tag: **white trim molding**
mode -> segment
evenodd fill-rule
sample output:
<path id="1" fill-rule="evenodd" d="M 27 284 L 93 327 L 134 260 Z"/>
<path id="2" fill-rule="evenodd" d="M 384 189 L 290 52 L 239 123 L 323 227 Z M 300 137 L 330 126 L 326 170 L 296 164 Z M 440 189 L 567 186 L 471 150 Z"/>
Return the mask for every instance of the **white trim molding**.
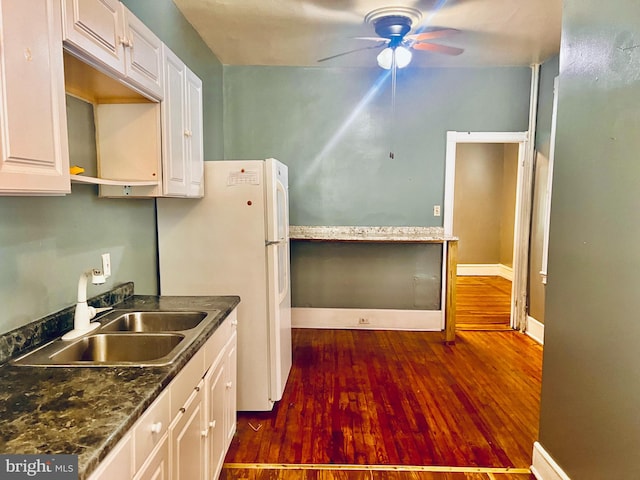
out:
<path id="1" fill-rule="evenodd" d="M 513 268 L 502 264 L 457 264 L 457 276 L 499 276 L 511 281 L 513 278 Z"/>
<path id="2" fill-rule="evenodd" d="M 444 327 L 444 312 L 440 310 L 410 310 L 376 309 L 338 308 L 317 308 L 295 307 L 291 309 L 291 323 L 293 328 L 344 329 L 393 330 L 428 331 L 442 331 Z"/>
<path id="3" fill-rule="evenodd" d="M 571 480 L 569 476 L 567 475 L 537 440 L 534 444 L 531 471 L 537 480 Z"/>
<path id="4" fill-rule="evenodd" d="M 544 324 L 540 322 L 531 316 L 527 316 L 527 324 L 526 328 L 525 333 L 533 339 L 540 344 L 544 345 Z"/>
<path id="5" fill-rule="evenodd" d="M 453 234 L 454 196 L 457 143 L 518 143 L 518 166 L 514 234 L 513 269 L 513 279 L 511 309 L 511 327 L 523 331 L 526 323 L 527 283 L 529 245 L 529 234 L 531 218 L 531 196 L 533 177 L 533 148 L 532 143 L 535 126 L 530 120 L 530 129 L 525 132 L 465 132 L 447 131 L 445 178 L 444 212 L 443 223 L 445 236 Z M 539 65 L 533 65 L 532 70 L 532 81 L 530 109 L 535 108 L 538 82 Z M 530 119 L 535 120 L 535 112 L 530 112 Z"/>

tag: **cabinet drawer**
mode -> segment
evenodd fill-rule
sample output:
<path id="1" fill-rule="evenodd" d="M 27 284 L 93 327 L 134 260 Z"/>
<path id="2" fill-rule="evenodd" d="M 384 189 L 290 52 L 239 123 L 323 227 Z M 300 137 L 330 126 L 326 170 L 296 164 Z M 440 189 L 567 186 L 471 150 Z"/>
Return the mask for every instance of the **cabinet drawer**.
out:
<path id="1" fill-rule="evenodd" d="M 230 324 L 227 318 L 218 328 L 208 340 L 204 347 L 205 356 L 204 363 L 207 369 L 219 361 L 222 355 L 226 343 L 231 333 L 230 330 Z"/>
<path id="2" fill-rule="evenodd" d="M 204 375 L 205 371 L 204 364 L 204 353 L 202 347 L 192 358 L 170 385 L 171 407 L 171 420 L 175 419 L 180 410 L 184 405 L 187 400 Z"/>
<path id="3" fill-rule="evenodd" d="M 171 420 L 170 397 L 168 392 L 165 389 L 156 400 L 143 415 L 136 424 L 134 432 L 134 461 L 135 471 L 138 471 L 149 455 L 155 447 L 161 440 L 168 427 Z"/>
<path id="4" fill-rule="evenodd" d="M 207 369 L 218 361 L 222 354 L 225 346 L 233 334 L 237 329 L 237 311 L 235 308 L 219 327 L 206 343 L 204 348 L 205 352 L 205 365 Z"/>

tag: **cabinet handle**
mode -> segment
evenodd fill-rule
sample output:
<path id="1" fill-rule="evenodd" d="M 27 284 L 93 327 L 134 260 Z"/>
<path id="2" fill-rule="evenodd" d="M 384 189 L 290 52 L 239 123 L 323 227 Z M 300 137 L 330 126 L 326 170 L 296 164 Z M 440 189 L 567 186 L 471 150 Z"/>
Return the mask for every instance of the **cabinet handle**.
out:
<path id="1" fill-rule="evenodd" d="M 196 386 L 195 389 L 195 391 L 199 392 L 200 391 L 200 387 L 198 386 Z"/>
<path id="2" fill-rule="evenodd" d="M 161 432 L 162 428 L 162 422 L 156 422 L 151 425 L 151 432 L 156 434 Z"/>
<path id="3" fill-rule="evenodd" d="M 183 415 L 186 411 L 187 410 L 183 407 L 182 406 L 179 410 L 179 412 L 183 413 Z"/>
<path id="4" fill-rule="evenodd" d="M 227 389 L 231 389 L 233 384 L 230 380 L 229 382 L 226 383 L 226 387 Z"/>
<path id="5" fill-rule="evenodd" d="M 216 421 L 214 420 L 210 422 L 209 421 L 209 425 L 210 429 L 215 429 L 216 423 Z"/>
<path id="6" fill-rule="evenodd" d="M 118 42 L 119 44 L 124 46 L 125 47 L 133 48 L 133 42 L 129 39 L 125 37 L 121 36 L 118 36 Z"/>
<path id="7" fill-rule="evenodd" d="M 235 319 L 231 321 L 231 325 L 236 326 L 238 325 L 238 321 Z"/>
<path id="8" fill-rule="evenodd" d="M 203 437 L 207 437 L 208 435 L 208 430 L 202 430 L 201 432 L 201 436 Z"/>
<path id="9" fill-rule="evenodd" d="M 192 131 L 188 130 L 186 130 L 185 129 L 184 134 L 187 137 L 191 137 L 192 135 Z"/>

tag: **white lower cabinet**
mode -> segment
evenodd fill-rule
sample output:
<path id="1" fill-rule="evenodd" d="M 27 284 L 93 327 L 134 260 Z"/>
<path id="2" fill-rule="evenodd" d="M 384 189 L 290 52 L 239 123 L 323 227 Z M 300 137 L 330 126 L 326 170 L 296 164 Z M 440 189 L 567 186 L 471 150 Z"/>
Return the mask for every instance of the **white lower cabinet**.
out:
<path id="1" fill-rule="evenodd" d="M 214 479 L 219 476 L 227 450 L 236 430 L 236 358 L 237 334 L 233 325 L 234 330 L 227 344 L 205 377 L 206 393 L 208 397 L 207 402 L 209 408 L 208 423 L 208 452 L 209 462 L 208 479 Z"/>
<path id="2" fill-rule="evenodd" d="M 171 454 L 171 465 L 172 479 L 181 479 L 204 480 L 206 465 L 206 441 L 208 432 L 206 424 L 206 408 L 204 402 L 204 380 L 201 380 L 172 424 L 170 428 Z"/>
<path id="3" fill-rule="evenodd" d="M 213 480 L 218 478 L 223 462 L 236 428 L 237 311 L 234 310 L 145 412 L 132 428 L 91 475 L 88 480 L 134 479 L 139 480 Z"/>
<path id="4" fill-rule="evenodd" d="M 170 480 L 169 459 L 169 438 L 166 432 L 161 438 L 156 448 L 152 452 L 146 462 L 143 464 L 134 477 L 134 480 Z"/>

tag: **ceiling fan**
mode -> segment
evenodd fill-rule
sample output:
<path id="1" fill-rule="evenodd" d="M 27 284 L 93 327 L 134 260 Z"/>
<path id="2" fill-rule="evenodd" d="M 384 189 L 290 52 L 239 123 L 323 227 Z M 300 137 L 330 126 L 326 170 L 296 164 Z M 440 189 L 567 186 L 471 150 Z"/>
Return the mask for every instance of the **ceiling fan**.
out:
<path id="1" fill-rule="evenodd" d="M 374 45 L 351 50 L 317 60 L 322 62 L 363 50 L 384 48 L 377 56 L 378 66 L 389 70 L 393 67 L 404 68 L 410 63 L 412 56 L 412 50 L 427 51 L 448 55 L 460 55 L 464 50 L 460 48 L 433 43 L 432 40 L 449 36 L 459 33 L 459 30 L 451 28 L 436 28 L 413 34 L 409 34 L 414 24 L 420 20 L 422 15 L 419 10 L 409 7 L 382 7 L 369 12 L 365 17 L 365 22 L 373 25 L 377 37 L 355 37 L 356 39 L 377 42 Z"/>

